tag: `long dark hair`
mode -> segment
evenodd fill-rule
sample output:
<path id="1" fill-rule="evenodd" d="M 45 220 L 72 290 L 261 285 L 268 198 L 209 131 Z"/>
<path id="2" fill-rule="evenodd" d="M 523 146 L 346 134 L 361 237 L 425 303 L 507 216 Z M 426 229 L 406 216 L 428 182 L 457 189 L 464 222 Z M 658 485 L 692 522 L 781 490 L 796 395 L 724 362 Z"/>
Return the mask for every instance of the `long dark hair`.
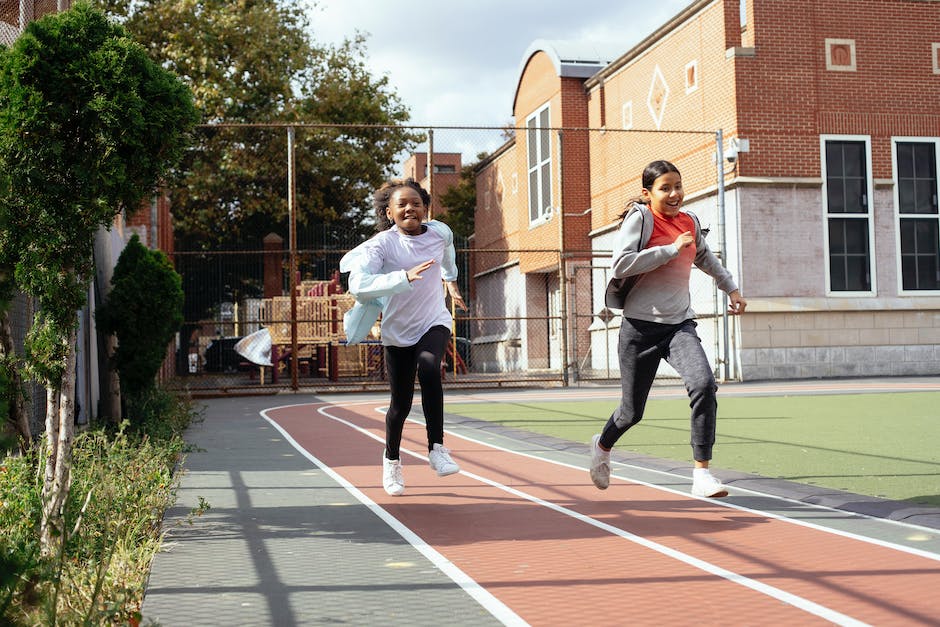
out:
<path id="1" fill-rule="evenodd" d="M 651 191 L 655 180 L 664 174 L 672 172 L 678 174 L 681 178 L 681 173 L 673 163 L 665 160 L 657 160 L 649 163 L 644 169 L 641 179 L 643 189 Z M 625 211 L 620 216 L 621 219 L 628 213 L 634 204 L 648 204 L 648 201 L 641 196 L 637 196 L 628 200 Z"/>
<path id="2" fill-rule="evenodd" d="M 412 178 L 405 179 L 392 179 L 382 184 L 373 194 L 373 205 L 375 210 L 376 220 L 376 231 L 382 231 L 388 229 L 394 224 L 387 216 L 387 211 L 391 197 L 397 190 L 403 187 L 409 187 L 417 191 L 421 198 L 422 202 L 426 208 L 430 207 L 431 198 L 429 193 L 416 181 Z"/>

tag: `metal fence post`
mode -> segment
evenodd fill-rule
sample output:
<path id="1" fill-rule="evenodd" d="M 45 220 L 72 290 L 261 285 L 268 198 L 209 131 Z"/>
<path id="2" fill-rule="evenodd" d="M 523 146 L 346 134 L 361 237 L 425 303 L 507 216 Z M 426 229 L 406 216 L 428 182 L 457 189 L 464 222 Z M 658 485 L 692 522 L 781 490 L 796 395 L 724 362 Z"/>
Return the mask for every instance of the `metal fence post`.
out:
<path id="1" fill-rule="evenodd" d="M 299 387 L 298 376 L 299 362 L 298 358 L 297 319 L 297 246 L 296 212 L 295 199 L 295 129 L 292 125 L 287 130 L 287 157 L 288 191 L 289 239 L 289 273 L 291 324 L 291 354 L 290 358 L 291 370 L 291 387 L 295 392 Z M 273 364 L 273 368 L 277 368 L 277 364 Z"/>
<path id="2" fill-rule="evenodd" d="M 559 277 L 560 323 L 561 345 L 560 349 L 562 365 L 562 387 L 569 387 L 569 375 L 567 311 L 567 291 L 566 286 L 567 280 L 565 262 L 564 217 L 564 205 L 563 188 L 564 184 L 563 163 L 563 131 L 558 129 L 558 161 L 559 183 L 559 199 L 557 205 L 557 213 L 559 228 Z"/>
<path id="3" fill-rule="evenodd" d="M 717 188 L 718 210 L 719 240 L 719 252 L 722 265 L 727 268 L 727 257 L 725 211 L 724 162 L 723 137 L 723 130 L 719 128 L 716 132 L 717 166 Z M 722 348 L 723 378 L 726 381 L 730 379 L 729 362 L 730 358 L 729 345 L 729 324 L 727 306 L 727 295 L 722 291 L 721 308 L 723 344 Z"/>

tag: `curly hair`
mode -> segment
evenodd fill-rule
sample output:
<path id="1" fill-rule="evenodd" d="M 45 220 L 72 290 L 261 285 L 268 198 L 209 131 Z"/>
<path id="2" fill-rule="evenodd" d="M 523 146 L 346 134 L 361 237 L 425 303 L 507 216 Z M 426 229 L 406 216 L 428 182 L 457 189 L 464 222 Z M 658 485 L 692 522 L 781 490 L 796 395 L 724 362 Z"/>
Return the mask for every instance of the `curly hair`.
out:
<path id="1" fill-rule="evenodd" d="M 392 179 L 382 184 L 373 194 L 373 205 L 375 210 L 376 222 L 376 231 L 382 231 L 391 227 L 394 223 L 387 216 L 387 211 L 391 197 L 397 190 L 403 187 L 409 187 L 418 192 L 425 207 L 430 207 L 431 198 L 429 193 L 416 181 L 412 178 L 405 179 Z"/>

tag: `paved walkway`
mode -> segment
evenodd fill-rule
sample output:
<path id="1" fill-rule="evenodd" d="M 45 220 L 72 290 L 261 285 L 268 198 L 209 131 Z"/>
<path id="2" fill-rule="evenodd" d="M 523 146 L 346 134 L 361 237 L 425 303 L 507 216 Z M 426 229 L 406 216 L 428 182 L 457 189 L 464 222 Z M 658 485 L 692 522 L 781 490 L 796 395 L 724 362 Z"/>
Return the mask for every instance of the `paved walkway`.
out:
<path id="1" fill-rule="evenodd" d="M 206 400 L 205 420 L 193 426 L 186 438 L 198 448 L 187 456 L 178 503 L 167 513 L 165 549 L 155 557 L 143 607 L 144 621 L 166 625 L 320 625 L 325 624 L 492 625 L 501 623 L 368 507 L 350 496 L 348 490 L 301 454 L 259 412 L 280 405 L 384 398 L 383 394 L 322 397 L 289 394 L 274 396 Z M 940 540 L 940 511 L 786 482 L 721 471 L 721 476 L 735 486 L 761 493 L 751 499 L 765 511 L 793 516 L 795 500 L 911 523 L 924 531 L 918 539 L 909 526 L 898 538 L 896 528 L 881 528 L 888 542 L 905 542 L 905 534 L 919 547 L 937 552 Z M 511 450 L 539 451 L 549 459 L 584 466 L 587 446 L 468 420 L 448 422 L 448 430 L 483 436 Z M 652 473 L 667 470 L 677 472 L 675 463 L 621 453 L 620 461 L 649 468 Z M 780 384 L 735 384 L 722 387 L 722 394 L 779 393 Z M 876 391 L 880 386 L 897 386 L 903 380 L 841 382 L 846 391 Z M 539 390 L 543 395 L 617 394 L 614 388 Z M 793 383 L 792 393 L 812 393 L 812 386 L 839 384 L 830 382 Z M 190 515 L 203 499 L 211 508 L 199 517 Z M 940 386 L 939 379 L 911 379 L 912 384 Z"/>

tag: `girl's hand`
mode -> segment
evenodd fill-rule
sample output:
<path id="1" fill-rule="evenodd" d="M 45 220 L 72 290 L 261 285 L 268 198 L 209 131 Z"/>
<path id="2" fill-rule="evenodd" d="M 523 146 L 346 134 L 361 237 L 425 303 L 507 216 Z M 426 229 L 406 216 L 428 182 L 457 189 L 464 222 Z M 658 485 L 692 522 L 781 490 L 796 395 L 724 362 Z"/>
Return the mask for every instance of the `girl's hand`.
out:
<path id="1" fill-rule="evenodd" d="M 739 290 L 735 290 L 728 295 L 730 300 L 729 305 L 729 313 L 733 315 L 738 315 L 744 313 L 748 302 L 744 299 Z"/>
<path id="2" fill-rule="evenodd" d="M 419 265 L 407 270 L 407 276 L 409 283 L 424 278 L 420 275 L 425 271 L 432 265 L 436 262 L 432 259 L 419 264 Z"/>
<path id="3" fill-rule="evenodd" d="M 694 237 L 690 231 L 686 231 L 678 236 L 674 243 L 674 244 L 680 252 L 685 248 L 691 245 L 694 241 Z"/>
<path id="4" fill-rule="evenodd" d="M 456 282 L 446 282 L 445 284 L 449 295 L 453 301 L 456 308 L 466 311 L 467 307 L 460 293 Z"/>

